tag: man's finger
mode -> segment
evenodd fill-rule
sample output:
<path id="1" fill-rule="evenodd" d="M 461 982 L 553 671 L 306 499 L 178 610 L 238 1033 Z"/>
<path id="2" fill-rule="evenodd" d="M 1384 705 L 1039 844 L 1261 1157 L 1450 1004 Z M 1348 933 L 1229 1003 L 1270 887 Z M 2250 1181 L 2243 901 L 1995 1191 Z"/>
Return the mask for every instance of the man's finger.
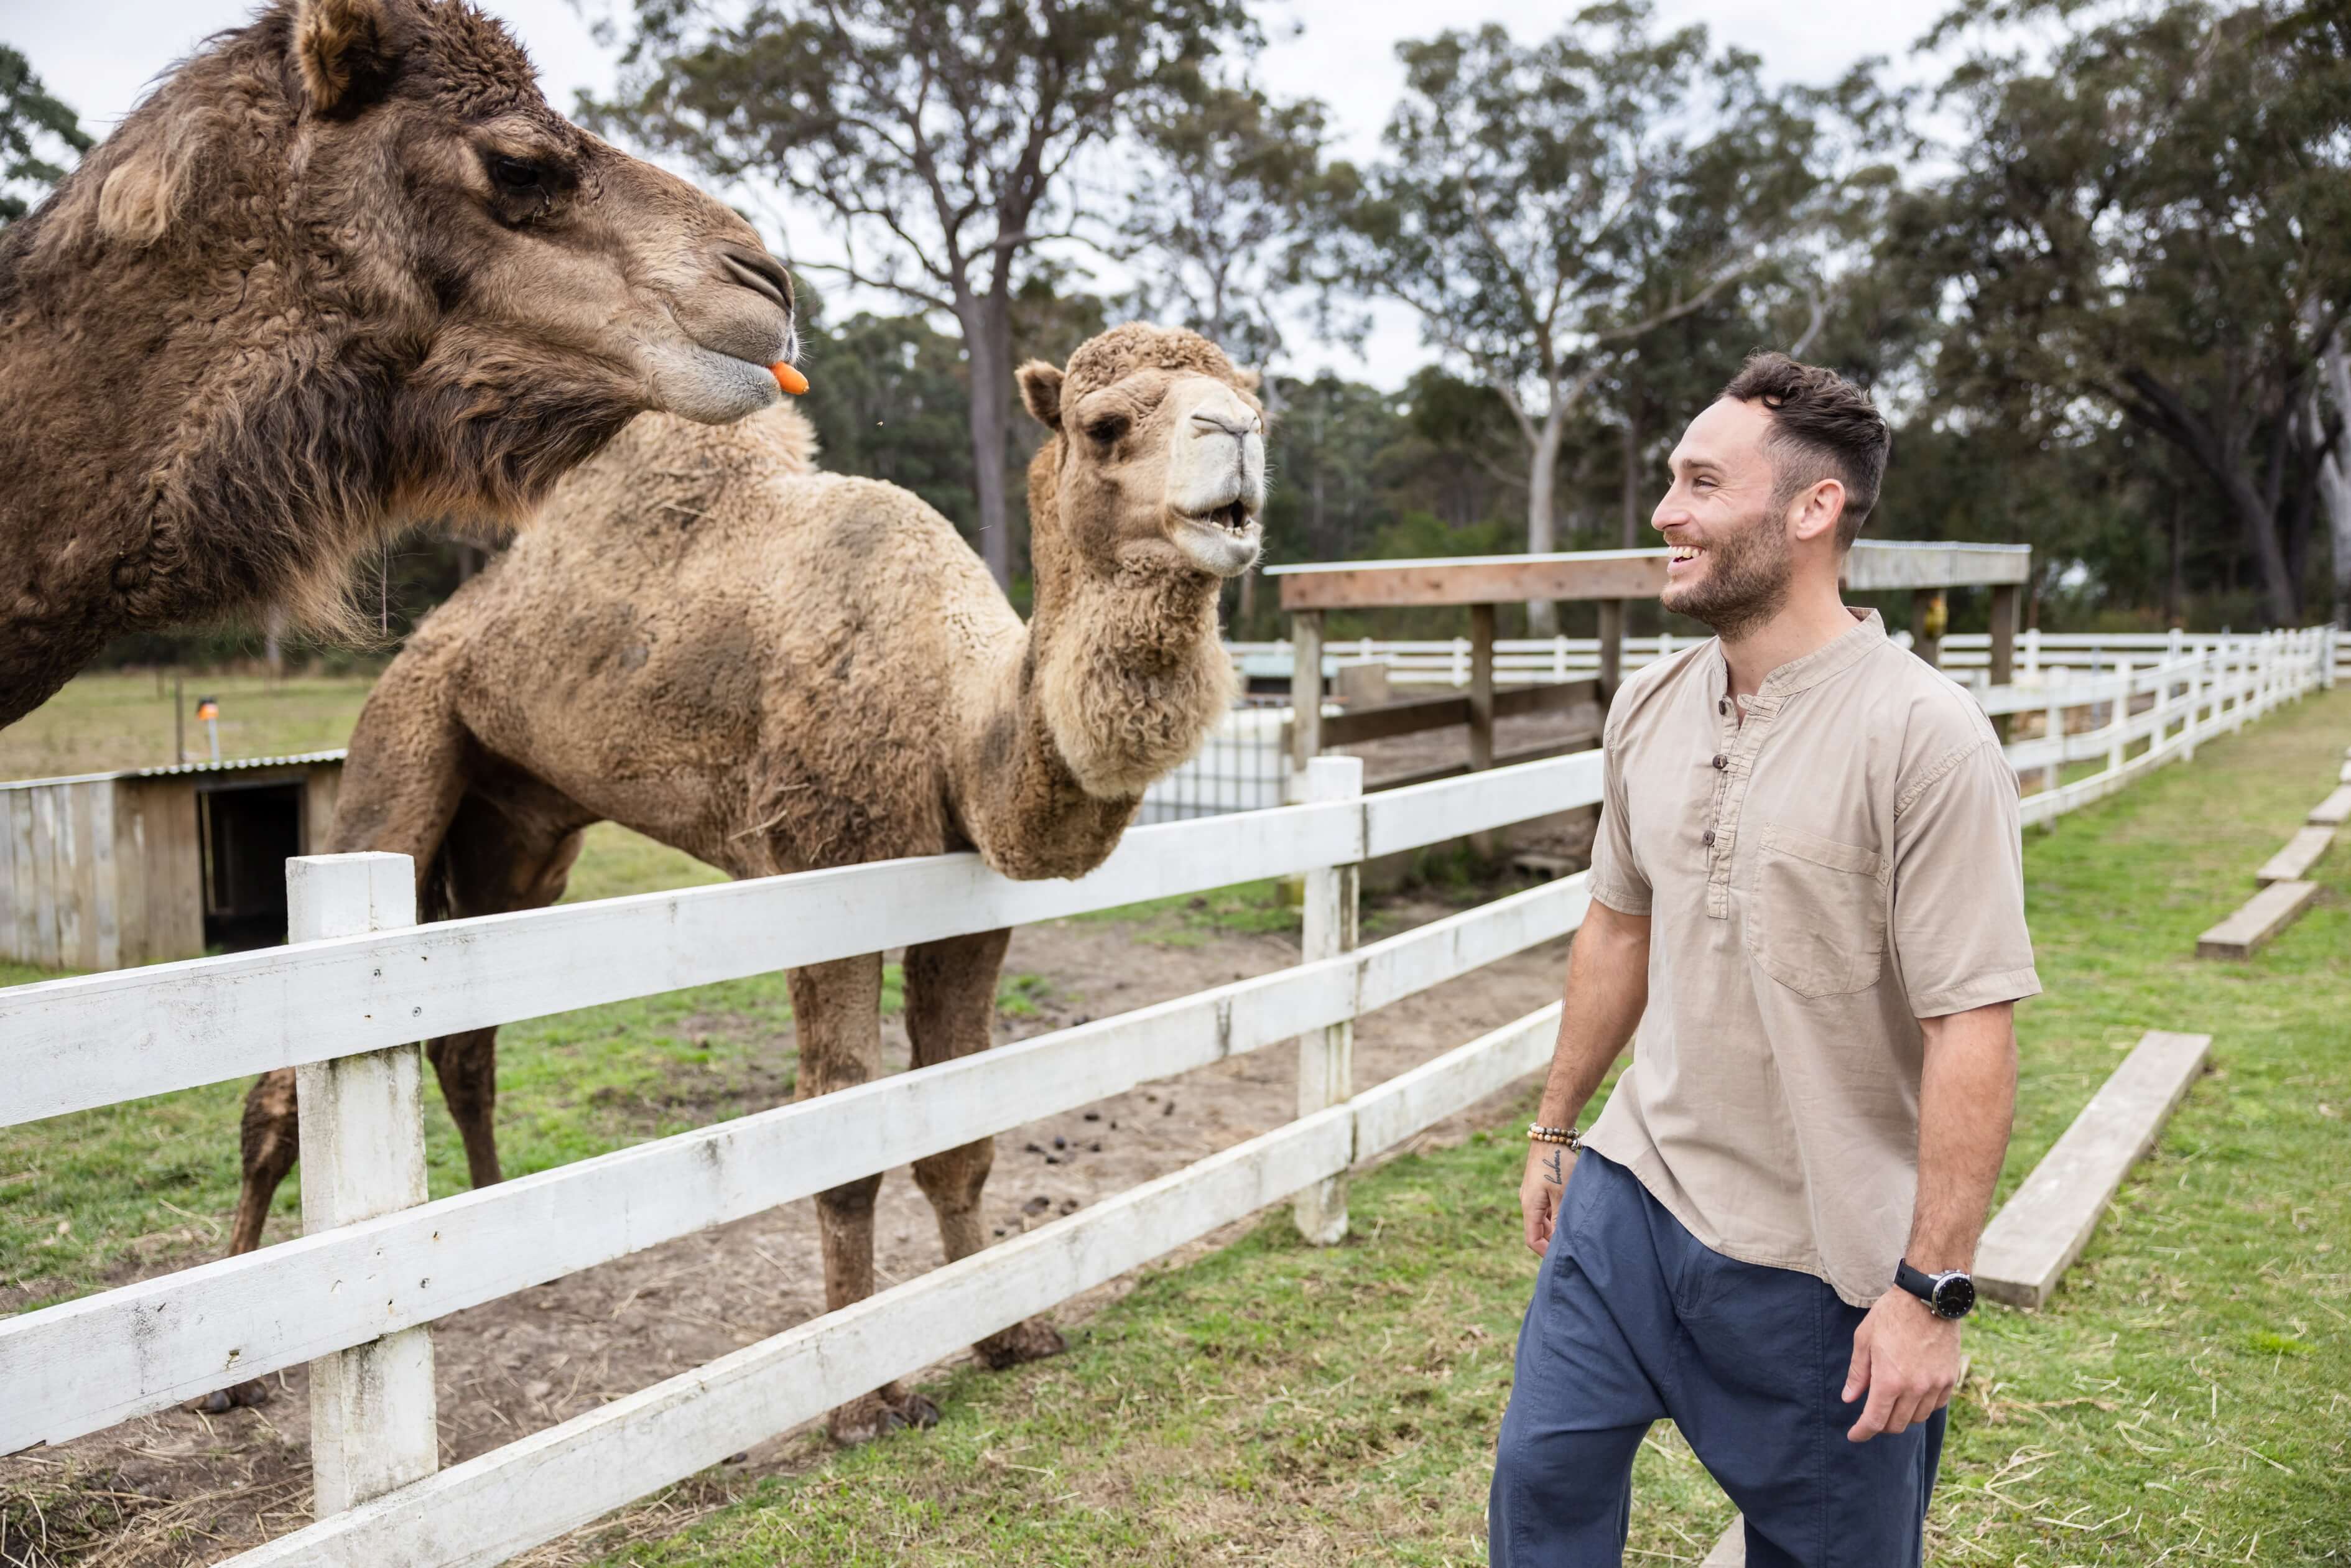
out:
<path id="1" fill-rule="evenodd" d="M 1869 1322 L 1865 1320 L 1855 1333 L 1848 1374 L 1841 1396 L 1843 1402 L 1851 1403 L 1868 1386 L 1870 1380 L 1870 1331 Z"/>
<path id="2" fill-rule="evenodd" d="M 1862 1415 L 1847 1434 L 1849 1440 L 1858 1442 L 1867 1441 L 1884 1430 L 1895 1399 L 1891 1377 L 1875 1379 L 1870 1385 L 1868 1400 Z"/>

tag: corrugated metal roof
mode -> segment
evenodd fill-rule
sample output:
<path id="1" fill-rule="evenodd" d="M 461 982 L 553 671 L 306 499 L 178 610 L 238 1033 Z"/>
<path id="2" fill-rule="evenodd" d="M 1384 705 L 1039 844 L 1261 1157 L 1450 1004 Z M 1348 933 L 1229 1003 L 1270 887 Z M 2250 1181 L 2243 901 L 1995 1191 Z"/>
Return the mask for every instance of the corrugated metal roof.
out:
<path id="1" fill-rule="evenodd" d="M 0 789 L 15 789 L 120 779 L 214 774 L 345 761 L 348 753 L 343 748 L 300 754 L 262 758 L 226 759 L 217 763 L 205 761 L 22 780 L 0 781 Z"/>

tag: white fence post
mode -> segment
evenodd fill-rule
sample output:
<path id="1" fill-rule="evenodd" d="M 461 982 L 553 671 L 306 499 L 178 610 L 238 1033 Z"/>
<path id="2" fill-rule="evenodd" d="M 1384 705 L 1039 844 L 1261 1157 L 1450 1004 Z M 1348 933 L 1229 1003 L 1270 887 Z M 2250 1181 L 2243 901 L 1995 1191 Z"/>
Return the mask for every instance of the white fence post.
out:
<path id="1" fill-rule="evenodd" d="M 2193 761 L 2199 733 L 2200 714 L 2205 686 L 2203 679 L 2210 655 L 2199 651 L 2189 664 L 2187 676 L 2187 716 L 2181 731 L 2183 761 Z"/>
<path id="2" fill-rule="evenodd" d="M 428 1197 L 421 1112 L 421 1051 L 413 1044 L 303 1065 L 297 1070 L 304 1232 L 317 1233 L 423 1203 Z M 421 1325 L 310 1362 L 311 1442 L 316 1517 L 326 1518 L 435 1472 L 438 1457 L 431 1330 Z M 358 853 L 294 858 L 287 861 L 289 941 L 298 943 L 417 925 L 413 860 L 405 854 Z"/>
<path id="3" fill-rule="evenodd" d="M 2027 629 L 2023 634 L 2023 665 L 2025 672 L 2037 676 L 2040 671 L 2040 633 L 2038 626 Z"/>
<path id="4" fill-rule="evenodd" d="M 2045 770 L 2043 789 L 2053 792 L 2061 786 L 2064 760 L 2064 728 L 2062 705 L 2053 698 L 2045 708 L 2045 734 L 2054 744 L 2055 748 Z"/>
<path id="5" fill-rule="evenodd" d="M 2117 661 L 2118 695 L 2111 716 L 2109 729 L 2110 738 L 2107 766 L 2109 770 L 2119 769 L 2124 764 L 2133 694 L 2133 661 L 2126 657 Z"/>
<path id="6" fill-rule="evenodd" d="M 1360 864 L 1344 864 L 1306 872 L 1301 959 L 1309 964 L 1354 949 L 1359 940 Z M 1300 1036 L 1298 1044 L 1297 1109 L 1301 1119 L 1352 1098 L 1353 1019 Z M 1322 1179 L 1300 1191 L 1293 1201 L 1293 1219 L 1303 1239 L 1314 1245 L 1334 1245 L 1344 1239 L 1348 1226 L 1344 1173 Z M 1315 758 L 1304 780 L 1309 802 L 1356 800 L 1363 795 L 1363 762 L 1358 757 Z"/>

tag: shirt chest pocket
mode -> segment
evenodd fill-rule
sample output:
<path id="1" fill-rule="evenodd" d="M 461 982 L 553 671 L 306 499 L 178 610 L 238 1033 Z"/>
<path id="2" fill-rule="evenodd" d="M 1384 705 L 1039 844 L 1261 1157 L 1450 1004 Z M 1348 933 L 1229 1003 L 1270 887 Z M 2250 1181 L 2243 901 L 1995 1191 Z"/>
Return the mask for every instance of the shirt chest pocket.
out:
<path id="1" fill-rule="evenodd" d="M 1806 997 L 1855 993 L 1876 985 L 1882 968 L 1886 939 L 1887 862 L 1873 851 L 1774 822 L 1764 826 L 1758 847 L 1753 888 L 1746 925 L 1746 942 L 1757 964 L 1774 980 Z"/>

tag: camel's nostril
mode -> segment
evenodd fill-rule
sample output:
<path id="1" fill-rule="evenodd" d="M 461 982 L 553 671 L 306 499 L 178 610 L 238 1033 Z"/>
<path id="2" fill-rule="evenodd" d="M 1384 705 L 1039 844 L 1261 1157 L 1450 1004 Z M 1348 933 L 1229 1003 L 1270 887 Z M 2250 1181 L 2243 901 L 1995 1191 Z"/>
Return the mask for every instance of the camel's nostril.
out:
<path id="1" fill-rule="evenodd" d="M 729 244 L 717 246 L 718 257 L 726 275 L 734 281 L 757 291 L 788 311 L 793 307 L 793 291 L 789 273 L 778 260 L 763 250 Z"/>

